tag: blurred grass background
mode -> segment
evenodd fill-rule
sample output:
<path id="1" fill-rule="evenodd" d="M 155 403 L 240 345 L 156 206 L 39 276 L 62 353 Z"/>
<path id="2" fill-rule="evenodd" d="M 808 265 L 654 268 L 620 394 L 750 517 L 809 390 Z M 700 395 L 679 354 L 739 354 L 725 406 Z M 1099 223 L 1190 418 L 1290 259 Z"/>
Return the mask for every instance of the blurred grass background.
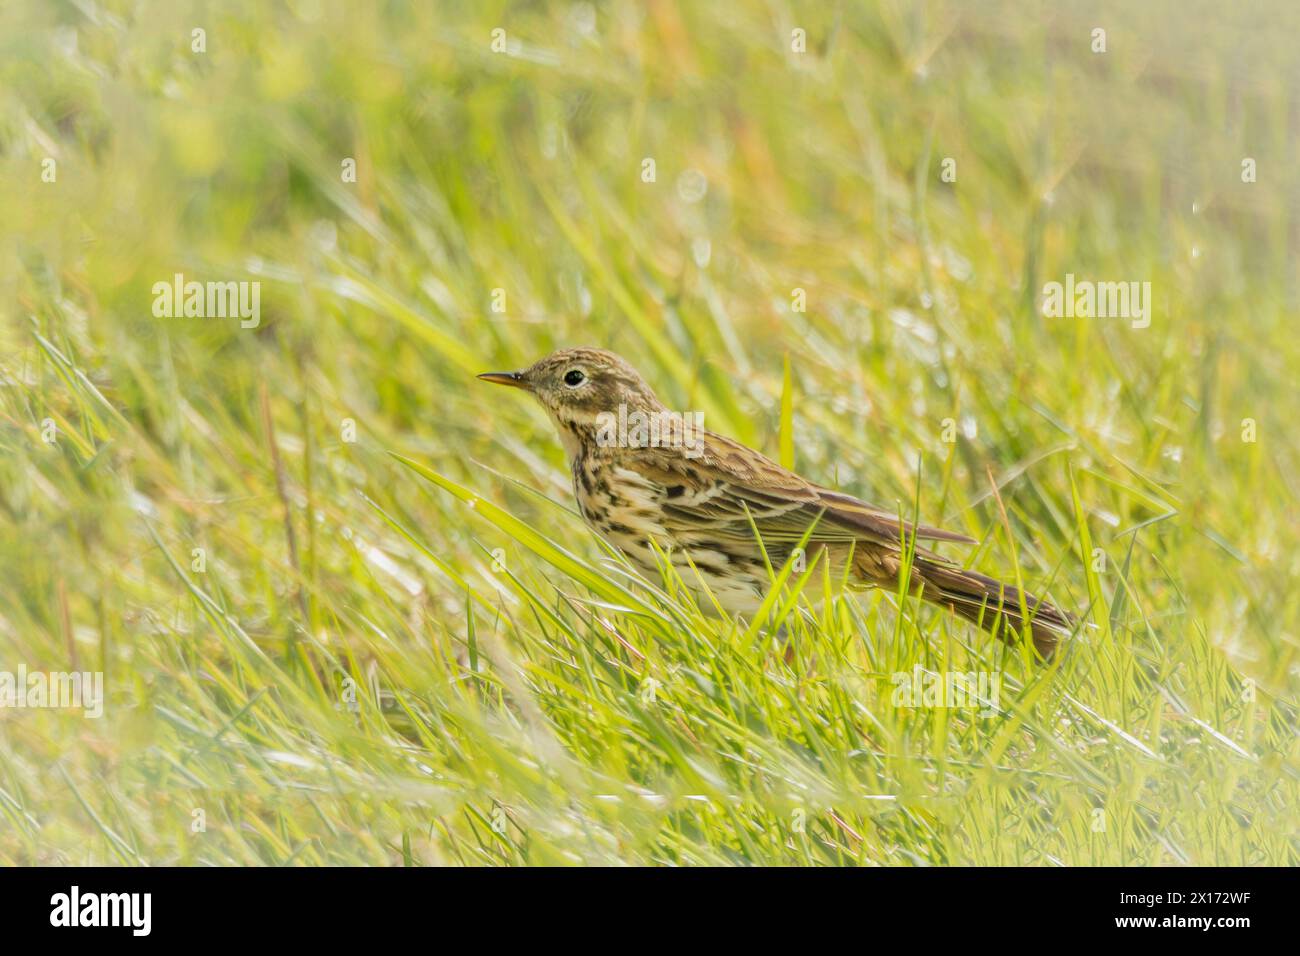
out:
<path id="1" fill-rule="evenodd" d="M 238 864 L 483 863 L 1296 864 L 1299 402 L 1300 12 L 1293 4 L 809 3 L 169 3 L 18 0 L 0 11 L 0 671 L 103 669 L 106 715 L 0 709 L 0 862 Z M 940 613 L 877 593 L 784 619 L 798 649 L 791 661 L 761 636 L 701 616 L 681 596 L 632 582 L 579 524 L 559 446 L 540 410 L 471 378 L 577 343 L 613 348 L 638 365 L 668 403 L 776 457 L 788 357 L 795 466 L 811 478 L 975 535 L 974 566 L 1019 574 L 1096 625 L 1046 670 Z M 1153 323 L 1042 317 L 1039 290 L 1065 278 L 1152 282 Z M 892 705 L 890 675 L 915 668 L 1003 673 L 1000 715 Z M 189 279 L 261 281 L 262 321 L 153 317 L 151 287 L 180 271 Z M 440 490 L 387 453 L 406 455 L 464 493 Z"/>

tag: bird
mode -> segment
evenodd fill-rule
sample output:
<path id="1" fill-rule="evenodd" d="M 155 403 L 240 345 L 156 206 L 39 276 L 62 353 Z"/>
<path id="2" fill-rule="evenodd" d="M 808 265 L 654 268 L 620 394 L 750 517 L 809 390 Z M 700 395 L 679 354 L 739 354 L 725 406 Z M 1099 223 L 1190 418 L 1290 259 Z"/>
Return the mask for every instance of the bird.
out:
<path id="1" fill-rule="evenodd" d="M 810 481 L 739 442 L 703 428 L 701 412 L 688 415 L 669 411 L 634 367 L 611 350 L 585 347 L 558 350 L 519 371 L 481 373 L 479 380 L 530 392 L 553 422 L 569 462 L 577 504 L 584 521 L 652 579 L 660 574 L 662 557 L 669 560 L 706 609 L 714 602 L 729 615 L 752 616 L 761 606 L 773 580 L 770 572 L 801 556 L 806 568 L 816 560 L 830 561 L 831 576 L 818 569 L 806 576 L 806 592 L 816 601 L 824 579 L 845 580 L 852 588 L 897 588 L 908 561 L 908 589 L 924 600 L 945 607 L 1015 646 L 1025 634 L 1040 657 L 1047 660 L 1076 625 L 1072 615 L 1013 586 L 965 567 L 917 542 L 976 543 L 965 534 L 908 522 L 895 513 Z"/>

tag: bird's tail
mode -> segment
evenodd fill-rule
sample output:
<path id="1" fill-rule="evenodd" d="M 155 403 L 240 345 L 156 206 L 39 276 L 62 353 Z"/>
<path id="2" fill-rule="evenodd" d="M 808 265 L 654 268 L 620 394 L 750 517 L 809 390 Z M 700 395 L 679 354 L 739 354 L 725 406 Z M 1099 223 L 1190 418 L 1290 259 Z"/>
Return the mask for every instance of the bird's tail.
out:
<path id="1" fill-rule="evenodd" d="M 1029 616 L 1025 618 L 1020 589 L 982 574 L 917 555 L 913 565 L 913 574 L 924 583 L 920 594 L 925 600 L 951 608 L 954 612 L 1012 643 L 1016 638 L 1009 628 L 1022 634 L 1027 627 L 1036 650 L 1045 658 L 1050 658 L 1061 638 L 1069 634 L 1075 625 L 1072 616 L 1040 598 L 1025 594 L 1023 604 Z"/>

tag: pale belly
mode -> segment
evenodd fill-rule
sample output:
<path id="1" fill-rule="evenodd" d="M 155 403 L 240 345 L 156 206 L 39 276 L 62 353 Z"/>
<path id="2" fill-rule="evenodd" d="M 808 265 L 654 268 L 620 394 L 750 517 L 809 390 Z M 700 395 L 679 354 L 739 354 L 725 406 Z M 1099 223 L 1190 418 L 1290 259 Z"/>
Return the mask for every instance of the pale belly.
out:
<path id="1" fill-rule="evenodd" d="M 617 534 L 605 534 L 606 538 L 628 557 L 629 561 L 651 581 L 657 583 L 663 580 L 664 569 L 660 562 L 666 560 L 703 610 L 714 611 L 714 601 L 729 615 L 737 614 L 752 615 L 760 606 L 766 593 L 767 578 L 765 570 L 733 562 L 728 556 L 714 548 L 684 545 L 656 539 L 662 558 L 651 548 L 646 538 L 639 539 Z"/>

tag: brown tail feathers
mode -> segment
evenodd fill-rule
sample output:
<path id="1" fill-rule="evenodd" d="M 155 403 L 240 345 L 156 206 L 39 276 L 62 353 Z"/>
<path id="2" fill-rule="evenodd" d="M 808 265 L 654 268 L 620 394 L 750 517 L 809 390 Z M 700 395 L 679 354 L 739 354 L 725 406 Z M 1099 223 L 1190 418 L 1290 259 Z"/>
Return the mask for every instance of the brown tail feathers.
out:
<path id="1" fill-rule="evenodd" d="M 1043 658 L 1050 658 L 1061 638 L 1069 634 L 1075 624 L 1071 616 L 1039 598 L 1026 594 L 1024 604 L 1029 613 L 1028 625 L 1024 616 L 1019 589 L 977 572 L 917 556 L 913 565 L 913 574 L 923 581 L 921 595 L 925 600 L 948 607 L 956 613 L 1009 642 L 1015 642 L 1016 636 L 1010 629 L 1021 634 L 1027 625 L 1035 648 Z"/>

